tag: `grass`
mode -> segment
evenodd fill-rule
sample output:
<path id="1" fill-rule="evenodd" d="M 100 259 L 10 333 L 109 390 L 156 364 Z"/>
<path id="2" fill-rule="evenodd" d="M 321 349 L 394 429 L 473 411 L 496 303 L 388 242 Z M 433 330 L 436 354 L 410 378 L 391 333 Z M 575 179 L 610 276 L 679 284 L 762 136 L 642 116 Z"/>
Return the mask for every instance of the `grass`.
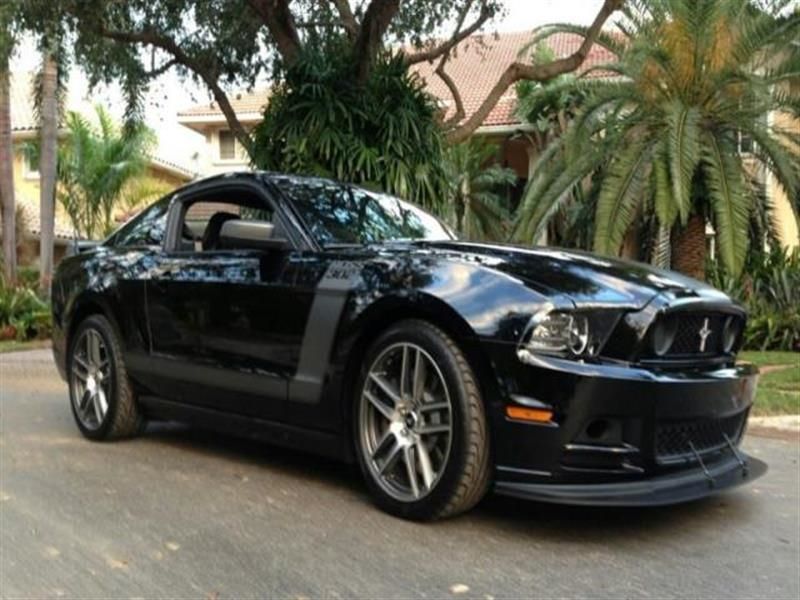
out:
<path id="1" fill-rule="evenodd" d="M 759 380 L 756 401 L 752 412 L 758 416 L 763 416 L 787 414 L 800 414 L 800 353 L 784 352 L 743 352 L 739 355 L 742 360 L 755 363 L 763 370 Z M 778 369 L 770 369 L 770 367 L 781 367 Z"/>
<path id="2" fill-rule="evenodd" d="M 739 354 L 739 359 L 746 362 L 751 362 L 759 366 L 800 365 L 800 353 L 794 352 L 770 351 L 744 351 Z"/>
<path id="3" fill-rule="evenodd" d="M 22 341 L 22 342 L 14 340 L 0 340 L 0 354 L 4 353 L 36 349 L 47 348 L 51 345 L 50 340 L 36 340 Z"/>

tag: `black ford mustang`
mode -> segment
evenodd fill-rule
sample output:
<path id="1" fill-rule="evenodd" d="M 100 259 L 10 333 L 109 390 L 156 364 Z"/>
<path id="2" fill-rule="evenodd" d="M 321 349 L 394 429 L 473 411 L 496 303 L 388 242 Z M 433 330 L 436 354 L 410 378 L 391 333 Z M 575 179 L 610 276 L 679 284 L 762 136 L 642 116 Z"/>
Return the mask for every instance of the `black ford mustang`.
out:
<path id="1" fill-rule="evenodd" d="M 767 466 L 738 449 L 758 379 L 753 366 L 734 364 L 746 316 L 727 296 L 697 281 L 642 265 L 566 250 L 462 243 L 436 218 L 400 200 L 331 181 L 264 173 L 239 173 L 196 182 L 153 204 L 97 247 L 62 261 L 53 283 L 54 355 L 69 388 L 73 413 L 83 435 L 96 440 L 134 435 L 148 418 L 183 420 L 358 462 L 377 503 L 394 514 L 419 519 L 445 517 L 471 508 L 492 485 L 496 492 L 545 501 L 602 505 L 658 505 L 694 499 L 759 477 Z"/>

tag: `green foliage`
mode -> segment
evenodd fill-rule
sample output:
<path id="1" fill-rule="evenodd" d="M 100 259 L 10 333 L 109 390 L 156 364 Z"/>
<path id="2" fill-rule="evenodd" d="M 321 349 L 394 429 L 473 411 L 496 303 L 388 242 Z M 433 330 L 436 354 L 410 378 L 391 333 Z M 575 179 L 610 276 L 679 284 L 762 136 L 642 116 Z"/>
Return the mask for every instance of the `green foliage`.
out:
<path id="1" fill-rule="evenodd" d="M 89 74 L 91 83 L 119 81 L 129 105 L 128 120 L 134 122 L 142 115 L 147 84 L 168 69 L 218 94 L 233 87 L 251 87 L 266 79 L 279 81 L 286 66 L 293 62 L 293 55 L 284 48 L 288 39 L 292 51 L 317 48 L 343 36 L 347 27 L 333 2 L 310 0 L 255 2 L 247 0 L 40 0 L 12 0 L 25 5 L 58 7 L 70 29 L 74 60 Z M 501 0 L 451 0 L 403 0 L 385 29 L 373 26 L 370 32 L 370 44 L 360 52 L 362 59 L 371 61 L 388 46 L 428 47 L 463 14 L 468 24 L 485 12 L 492 15 L 501 13 Z M 351 6 L 357 29 L 363 24 L 368 7 L 392 4 L 384 0 L 373 2 L 359 2 Z M 38 31 L 45 16 L 53 11 L 29 8 L 28 29 Z M 357 51 L 358 34 L 343 44 L 347 55 Z M 343 74 L 352 81 L 356 70 Z"/>
<path id="2" fill-rule="evenodd" d="M 68 113 L 66 121 L 67 135 L 59 148 L 57 197 L 69 216 L 75 229 L 80 235 L 91 239 L 109 233 L 115 226 L 113 215 L 115 209 L 126 197 L 126 187 L 144 174 L 155 138 L 150 130 L 140 125 L 123 130 L 118 127 L 104 109 L 96 106 L 97 125 L 90 123 L 87 119 L 75 112 Z"/>
<path id="3" fill-rule="evenodd" d="M 567 133 L 555 143 L 556 148 L 541 155 L 524 197 L 515 232 L 519 240 L 535 240 L 561 206 L 570 200 L 570 190 L 592 173 L 603 173 L 596 212 L 594 248 L 603 253 L 616 254 L 628 229 L 642 218 L 654 215 L 661 231 L 685 223 L 691 213 L 708 213 L 715 223 L 721 260 L 732 274 L 742 270 L 748 245 L 749 219 L 758 202 L 758 190 L 736 145 L 741 136 L 755 140 L 752 162 L 772 175 L 793 198 L 800 189 L 800 153 L 796 152 L 797 135 L 766 118 L 774 110 L 800 117 L 800 102 L 796 90 L 800 80 L 800 49 L 795 42 L 800 36 L 800 15 L 785 16 L 755 9 L 748 0 L 654 0 L 626 3 L 616 36 L 604 35 L 599 42 L 615 54 L 613 62 L 592 69 L 613 73 L 614 77 L 585 77 L 565 82 L 566 88 L 587 96 Z M 555 26 L 545 29 L 533 42 L 559 31 L 584 32 L 584 27 Z"/>
<path id="4" fill-rule="evenodd" d="M 516 84 L 516 91 L 518 102 L 516 113 L 530 125 L 538 135 L 535 141 L 539 146 L 538 150 L 542 151 L 549 139 L 563 134 L 568 124 L 586 98 L 585 91 L 575 84 L 577 78 L 572 74 L 564 74 L 544 83 L 529 81 L 522 81 Z M 533 64 L 547 63 L 557 58 L 553 51 L 543 41 L 533 45 L 530 60 Z M 530 44 L 519 53 L 524 56 L 530 48 Z"/>
<path id="5" fill-rule="evenodd" d="M 19 341 L 24 341 L 30 339 L 42 339 L 50 336 L 51 330 L 51 315 L 48 303 L 37 295 L 34 287 L 39 283 L 34 281 L 32 286 L 25 285 L 11 286 L 6 284 L 4 280 L 0 277 L 0 340 L 15 339 Z"/>
<path id="6" fill-rule="evenodd" d="M 542 157 L 554 142 L 566 133 L 569 126 L 587 100 L 586 91 L 577 82 L 575 75 L 566 74 L 544 83 L 527 81 L 519 82 L 516 86 L 518 104 L 517 113 L 522 120 L 530 125 L 533 130 L 527 134 L 535 157 Z M 591 248 L 594 225 L 594 214 L 597 197 L 597 187 L 590 176 L 576 179 L 555 209 L 547 217 L 547 239 L 549 244 L 586 249 Z M 546 43 L 533 41 L 520 52 L 521 57 L 530 52 L 530 62 L 537 64 L 548 62 L 558 58 Z M 522 201 L 517 215 L 523 215 L 532 209 L 530 202 Z M 548 180 L 544 173 L 538 173 L 538 181 Z M 563 152 L 566 148 L 552 149 L 557 152 Z"/>
<path id="7" fill-rule="evenodd" d="M 745 337 L 744 348 L 754 350 L 785 350 L 800 351 L 800 250 L 796 249 L 790 254 L 777 247 L 768 252 L 751 252 L 746 259 L 746 267 L 740 275 L 732 276 L 718 265 L 709 265 L 710 281 L 715 285 L 746 306 L 749 314 Z"/>
<path id="8" fill-rule="evenodd" d="M 332 41 L 330 46 L 311 49 L 287 72 L 283 81 L 275 87 L 262 122 L 255 130 L 253 161 L 257 168 L 331 177 L 385 191 L 438 211 L 448 189 L 443 167 L 443 141 L 437 118 L 437 108 L 418 78 L 410 73 L 401 57 L 385 55 L 376 63 L 364 87 L 357 85 L 351 75 L 353 64 L 344 46 Z"/>
<path id="9" fill-rule="evenodd" d="M 516 175 L 513 170 L 501 166 L 495 163 L 498 151 L 497 146 L 477 137 L 472 137 L 469 141 L 449 147 L 446 152 L 445 163 L 446 176 L 449 187 L 448 200 L 449 218 L 454 224 L 457 231 L 463 239 L 496 241 L 506 239 L 510 216 L 509 208 L 502 192 L 504 187 L 511 185 L 516 181 Z"/>

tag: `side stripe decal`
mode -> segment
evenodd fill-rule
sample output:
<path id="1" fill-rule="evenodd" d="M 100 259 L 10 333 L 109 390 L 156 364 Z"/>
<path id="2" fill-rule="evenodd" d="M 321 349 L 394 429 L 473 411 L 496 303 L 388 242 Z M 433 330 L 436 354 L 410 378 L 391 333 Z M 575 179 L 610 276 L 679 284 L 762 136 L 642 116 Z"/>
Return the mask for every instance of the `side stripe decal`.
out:
<path id="1" fill-rule="evenodd" d="M 334 261 L 329 266 L 318 284 L 306 326 L 302 342 L 299 362 L 296 374 L 289 382 L 289 401 L 313 404 L 318 403 L 321 397 L 325 374 L 328 366 L 335 335 L 350 292 L 360 282 L 360 265 L 344 261 Z"/>

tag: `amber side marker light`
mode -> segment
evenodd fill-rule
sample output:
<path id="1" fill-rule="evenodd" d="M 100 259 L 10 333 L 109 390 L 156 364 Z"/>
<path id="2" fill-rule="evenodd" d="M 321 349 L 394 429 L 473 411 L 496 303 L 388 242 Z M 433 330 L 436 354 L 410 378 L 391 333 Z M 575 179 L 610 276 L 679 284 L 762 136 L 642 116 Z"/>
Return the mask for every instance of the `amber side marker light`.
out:
<path id="1" fill-rule="evenodd" d="M 506 406 L 506 414 L 508 418 L 525 421 L 542 423 L 551 421 L 553 414 L 551 410 L 529 408 L 517 406 Z"/>

